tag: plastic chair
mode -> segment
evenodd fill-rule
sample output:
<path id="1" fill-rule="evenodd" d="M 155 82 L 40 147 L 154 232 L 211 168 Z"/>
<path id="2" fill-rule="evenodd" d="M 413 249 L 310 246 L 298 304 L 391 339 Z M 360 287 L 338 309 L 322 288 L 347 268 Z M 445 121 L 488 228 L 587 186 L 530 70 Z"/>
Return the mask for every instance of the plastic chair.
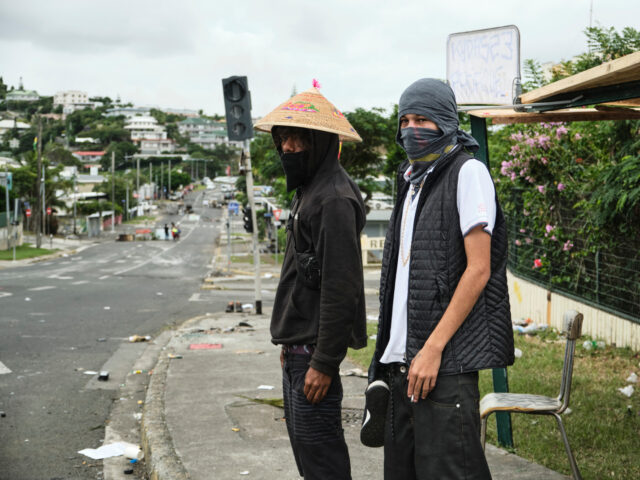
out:
<path id="1" fill-rule="evenodd" d="M 541 395 L 514 393 L 490 393 L 484 396 L 480 403 L 481 429 L 481 441 L 484 450 L 486 436 L 487 420 L 490 414 L 499 411 L 554 416 L 559 427 L 574 479 L 581 480 L 581 476 L 574 456 L 572 452 L 564 426 L 560 415 L 568 408 L 570 398 L 575 348 L 576 341 L 580 338 L 583 318 L 583 314 L 571 310 L 564 313 L 563 328 L 567 339 L 559 397 L 554 398 Z"/>

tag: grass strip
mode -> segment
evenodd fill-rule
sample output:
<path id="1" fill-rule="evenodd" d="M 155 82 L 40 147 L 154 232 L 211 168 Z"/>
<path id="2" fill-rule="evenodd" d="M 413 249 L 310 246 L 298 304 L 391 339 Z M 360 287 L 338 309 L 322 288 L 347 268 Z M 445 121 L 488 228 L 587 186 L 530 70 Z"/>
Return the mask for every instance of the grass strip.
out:
<path id="1" fill-rule="evenodd" d="M 55 249 L 36 248 L 27 243 L 16 247 L 16 260 L 20 260 L 24 259 L 33 258 L 50 254 L 58 250 Z M 13 260 L 13 247 L 7 250 L 0 250 L 0 261 L 9 261 Z"/>

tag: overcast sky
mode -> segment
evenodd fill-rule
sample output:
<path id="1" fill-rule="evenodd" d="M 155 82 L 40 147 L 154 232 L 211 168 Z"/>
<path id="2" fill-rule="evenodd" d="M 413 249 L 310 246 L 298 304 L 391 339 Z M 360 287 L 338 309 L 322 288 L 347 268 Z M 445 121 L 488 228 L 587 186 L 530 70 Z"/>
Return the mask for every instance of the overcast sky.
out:
<path id="1" fill-rule="evenodd" d="M 589 26 L 591 2 L 593 26 L 640 29 L 640 0 L 447 0 L 443 1 L 415 0 L 398 1 L 356 0 L 287 1 L 283 0 L 210 0 L 206 1 L 122 0 L 0 0 L 0 74 L 6 83 L 17 87 L 21 76 L 26 89 L 36 89 L 40 95 L 51 95 L 61 90 L 82 90 L 93 96 L 108 96 L 141 105 L 202 110 L 207 114 L 224 113 L 221 78 L 233 75 L 247 75 L 252 96 L 254 116 L 264 115 L 289 97 L 294 87 L 300 92 L 310 87 L 313 78 L 320 80 L 323 94 L 342 111 L 375 107 L 389 108 L 412 81 L 427 76 L 446 78 L 446 45 L 448 34 L 513 24 L 520 30 L 521 58 L 558 62 L 587 51 L 584 29 Z"/>

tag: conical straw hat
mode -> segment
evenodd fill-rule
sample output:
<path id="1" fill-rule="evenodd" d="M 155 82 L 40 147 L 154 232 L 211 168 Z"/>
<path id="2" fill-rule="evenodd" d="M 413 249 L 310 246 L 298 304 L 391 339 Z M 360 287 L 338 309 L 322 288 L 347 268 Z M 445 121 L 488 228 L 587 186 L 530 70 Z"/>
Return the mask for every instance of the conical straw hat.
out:
<path id="1" fill-rule="evenodd" d="M 342 141 L 362 142 L 360 136 L 341 112 L 323 96 L 317 88 L 314 87 L 292 97 L 254 124 L 254 129 L 270 133 L 273 126 L 287 126 L 307 128 L 338 134 Z"/>

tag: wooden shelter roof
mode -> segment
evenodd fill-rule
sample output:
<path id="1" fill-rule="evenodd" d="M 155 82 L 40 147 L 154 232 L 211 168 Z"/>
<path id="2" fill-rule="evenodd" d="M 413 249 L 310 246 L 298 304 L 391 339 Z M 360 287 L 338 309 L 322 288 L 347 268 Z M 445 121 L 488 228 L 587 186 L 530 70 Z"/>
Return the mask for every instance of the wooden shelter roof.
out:
<path id="1" fill-rule="evenodd" d="M 571 121 L 619 120 L 640 118 L 640 52 L 635 52 L 526 93 L 519 96 L 522 107 L 515 106 L 507 109 L 491 107 L 468 110 L 469 115 L 480 118 L 491 118 L 493 124 L 502 124 Z"/>

